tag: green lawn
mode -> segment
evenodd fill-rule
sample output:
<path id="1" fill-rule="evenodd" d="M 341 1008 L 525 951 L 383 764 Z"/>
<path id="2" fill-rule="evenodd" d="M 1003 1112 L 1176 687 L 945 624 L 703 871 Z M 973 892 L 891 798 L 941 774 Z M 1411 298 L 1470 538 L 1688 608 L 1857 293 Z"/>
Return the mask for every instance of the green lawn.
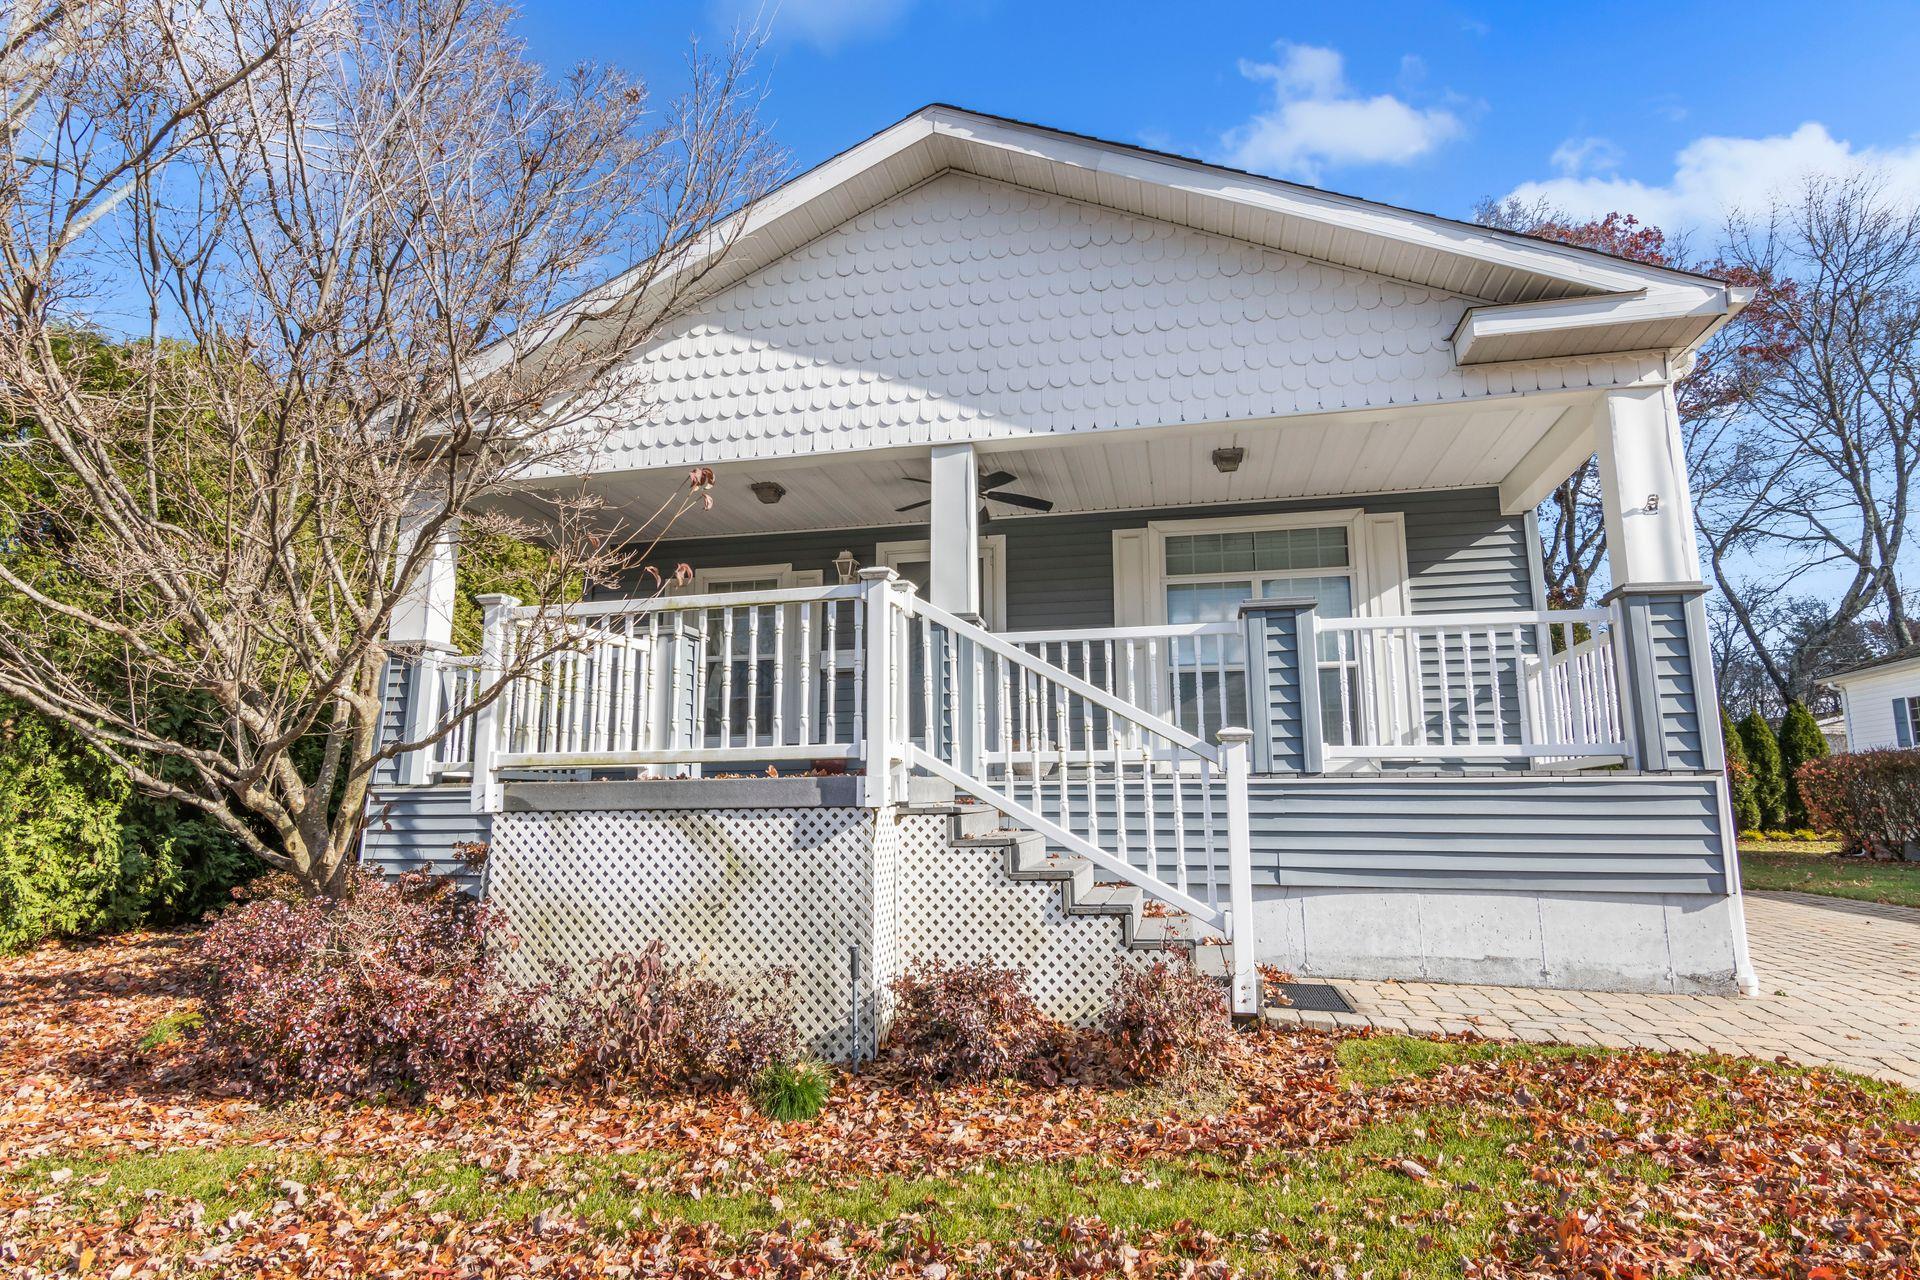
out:
<path id="1" fill-rule="evenodd" d="M 1742 886 L 1748 890 L 1784 890 L 1920 908 L 1920 862 L 1882 862 L 1838 855 L 1835 843 L 1819 841 L 1767 841 L 1742 843 L 1740 850 Z"/>

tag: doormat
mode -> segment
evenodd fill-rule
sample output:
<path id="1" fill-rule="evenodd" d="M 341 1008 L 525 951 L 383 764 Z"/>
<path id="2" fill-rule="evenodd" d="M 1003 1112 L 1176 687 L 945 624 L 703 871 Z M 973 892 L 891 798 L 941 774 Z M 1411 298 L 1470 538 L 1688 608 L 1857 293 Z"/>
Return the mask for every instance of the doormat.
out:
<path id="1" fill-rule="evenodd" d="M 1327 984 L 1305 983 L 1279 983 L 1277 988 L 1291 1003 L 1291 1007 L 1299 1010 L 1332 1013 L 1354 1013 L 1352 1007 L 1334 986 Z"/>

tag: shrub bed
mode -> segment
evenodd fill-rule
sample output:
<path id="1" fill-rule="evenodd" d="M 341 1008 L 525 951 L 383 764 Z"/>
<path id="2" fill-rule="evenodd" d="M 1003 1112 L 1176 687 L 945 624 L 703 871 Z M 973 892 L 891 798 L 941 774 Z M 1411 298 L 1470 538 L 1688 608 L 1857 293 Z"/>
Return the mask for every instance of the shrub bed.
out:
<path id="1" fill-rule="evenodd" d="M 215 1041 L 237 1049 L 269 1084 L 344 1095 L 412 1094 L 435 1089 L 486 1089 L 520 1079 L 552 1050 L 552 1038 L 540 1016 L 545 990 L 514 983 L 501 973 L 497 962 L 504 934 L 493 912 L 458 893 L 447 882 L 416 875 L 386 880 L 360 877 L 344 900 L 261 897 L 220 913 L 200 942 L 199 955 L 207 966 L 206 1031 Z"/>
<path id="2" fill-rule="evenodd" d="M 565 1001 L 563 1024 L 574 1077 L 584 1083 L 649 1088 L 716 1089 L 745 1084 L 770 1067 L 794 1062 L 798 1051 L 790 1001 L 783 986 L 779 995 L 740 996 L 719 981 L 665 960 L 665 944 L 657 939 L 638 952 L 608 957 L 579 992 Z"/>
<path id="3" fill-rule="evenodd" d="M 890 985 L 896 1003 L 888 1046 L 889 1062 L 903 1075 L 934 1082 L 959 1083 L 1050 1075 L 1064 1032 L 1040 1011 L 1028 988 L 1025 970 L 982 962 L 951 964 L 936 961 L 916 963 Z"/>
<path id="4" fill-rule="evenodd" d="M 1920 749 L 1886 749 L 1834 755 L 1803 764 L 1796 778 L 1813 824 L 1838 833 L 1846 849 L 1879 857 L 1899 857 L 1906 843 L 1920 840 Z"/>
<path id="5" fill-rule="evenodd" d="M 1235 1043 L 1224 989 L 1189 962 L 1159 959 L 1146 966 L 1122 969 L 1101 1022 L 1104 1039 L 1117 1070 L 1133 1080 L 1152 1081 L 1189 1077 L 1216 1063 Z"/>

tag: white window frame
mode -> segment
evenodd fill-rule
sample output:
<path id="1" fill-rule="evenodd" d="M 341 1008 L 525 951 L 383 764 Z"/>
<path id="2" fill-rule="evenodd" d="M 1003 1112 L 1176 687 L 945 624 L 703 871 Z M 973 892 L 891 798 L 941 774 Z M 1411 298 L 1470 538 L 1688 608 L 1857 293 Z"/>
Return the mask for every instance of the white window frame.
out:
<path id="1" fill-rule="evenodd" d="M 1006 534 L 989 534 L 977 538 L 980 565 L 981 607 L 984 624 L 990 631 L 999 632 L 1006 630 Z M 875 546 L 875 562 L 877 566 L 898 569 L 903 562 L 931 559 L 931 541 L 926 539 L 879 542 Z"/>
<path id="2" fill-rule="evenodd" d="M 790 563 L 725 567 L 696 568 L 691 587 L 685 594 L 716 594 L 714 584 L 749 579 L 775 579 L 778 589 L 785 589 L 820 586 L 824 583 L 823 570 L 795 571 Z"/>
<path id="3" fill-rule="evenodd" d="M 1166 537 L 1219 532 L 1258 532 L 1342 526 L 1347 530 L 1355 616 L 1396 616 L 1409 612 L 1406 589 L 1408 576 L 1405 543 L 1405 522 L 1403 513 L 1370 513 L 1359 507 L 1152 521 L 1143 527 L 1114 530 L 1115 625 L 1166 625 L 1166 585 Z M 1254 575 L 1220 574 L 1220 581 Z"/>

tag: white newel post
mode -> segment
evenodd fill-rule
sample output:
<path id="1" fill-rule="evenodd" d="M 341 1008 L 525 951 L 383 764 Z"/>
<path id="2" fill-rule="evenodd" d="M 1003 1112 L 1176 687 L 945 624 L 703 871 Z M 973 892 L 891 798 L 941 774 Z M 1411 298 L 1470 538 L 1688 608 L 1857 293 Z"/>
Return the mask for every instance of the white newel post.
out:
<path id="1" fill-rule="evenodd" d="M 891 567 L 872 567 L 858 571 L 864 585 L 865 629 L 864 687 L 862 691 L 865 707 L 865 776 L 863 795 L 865 806 L 879 809 L 890 803 L 891 764 L 894 744 L 893 719 L 896 686 L 894 628 L 895 611 L 892 599 L 892 587 L 898 575 Z"/>
<path id="2" fill-rule="evenodd" d="M 1226 788 L 1227 851 L 1231 917 L 1230 926 L 1232 1011 L 1236 1014 L 1254 1014 L 1259 1010 L 1259 978 L 1257 968 L 1257 946 L 1251 878 L 1249 786 L 1251 729 L 1230 726 L 1217 733 L 1223 759 Z"/>
<path id="3" fill-rule="evenodd" d="M 472 729 L 472 758 L 471 806 L 474 811 L 492 813 L 500 810 L 501 789 L 494 762 L 497 755 L 503 698 L 495 696 L 474 713 Z M 483 611 L 483 627 L 476 688 L 476 692 L 485 692 L 499 682 L 507 664 L 512 613 L 521 603 L 516 597 L 502 594 L 486 594 L 476 598 Z"/>

